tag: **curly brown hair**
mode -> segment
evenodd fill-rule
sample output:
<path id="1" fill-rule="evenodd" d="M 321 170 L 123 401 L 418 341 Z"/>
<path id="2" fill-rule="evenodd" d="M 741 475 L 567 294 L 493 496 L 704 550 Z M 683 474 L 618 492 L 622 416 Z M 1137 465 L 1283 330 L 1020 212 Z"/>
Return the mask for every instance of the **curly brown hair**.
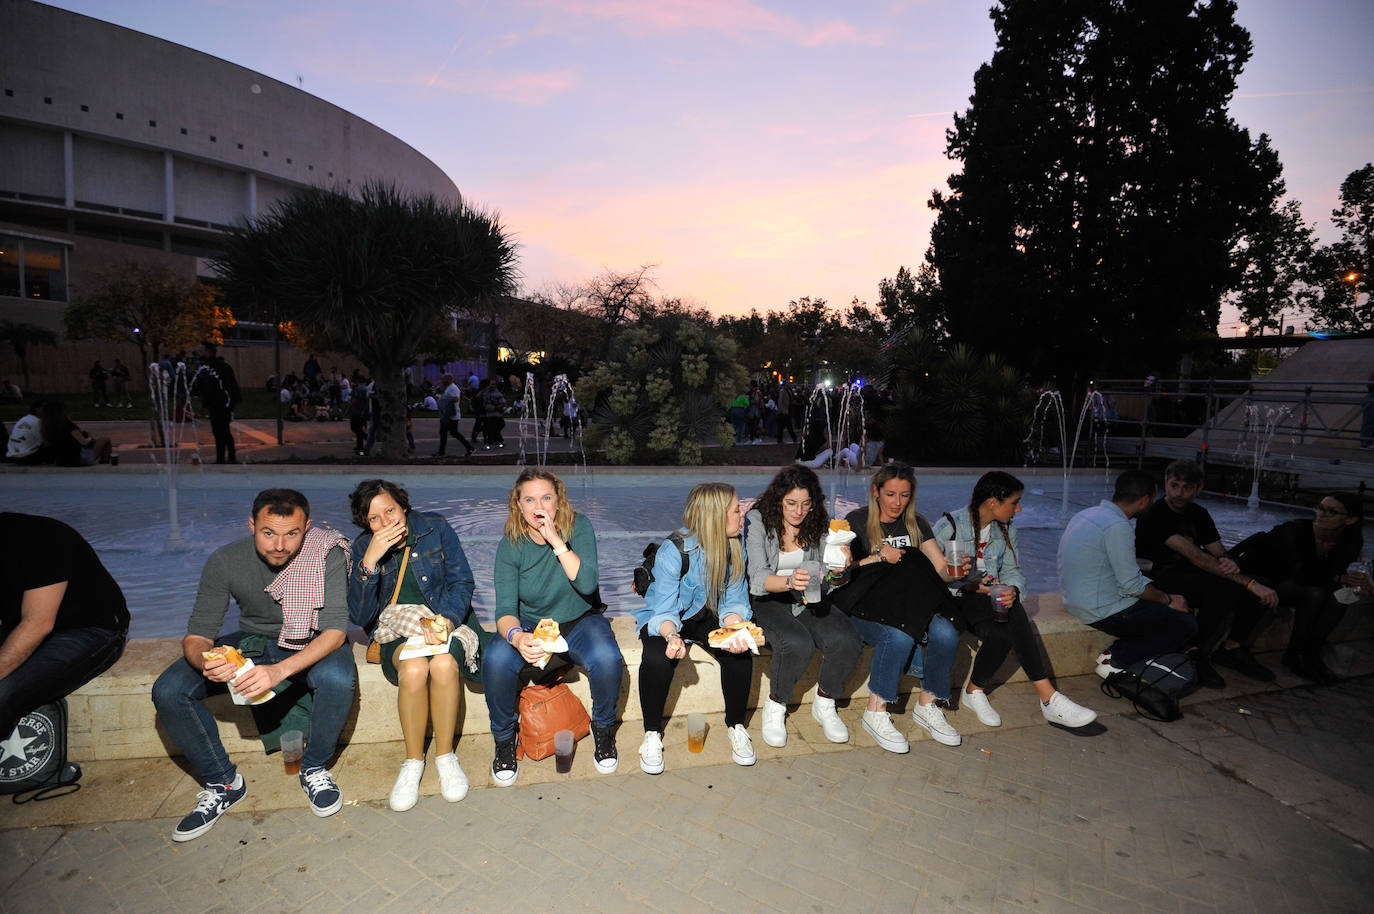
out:
<path id="1" fill-rule="evenodd" d="M 350 508 L 351 518 L 358 527 L 364 530 L 369 530 L 368 517 L 372 500 L 378 495 L 384 492 L 390 495 L 398 504 L 404 513 L 408 515 L 412 511 L 407 491 L 398 484 L 378 478 L 360 481 L 350 496 Z"/>
<path id="2" fill-rule="evenodd" d="M 829 518 L 825 505 L 824 494 L 819 479 L 814 471 L 804 466 L 794 465 L 779 470 L 754 505 L 759 511 L 767 531 L 777 537 L 781 544 L 783 537 L 782 503 L 787 493 L 798 488 L 806 490 L 812 502 L 811 510 L 803 519 L 798 531 L 798 543 L 803 550 L 817 547 L 829 528 Z"/>

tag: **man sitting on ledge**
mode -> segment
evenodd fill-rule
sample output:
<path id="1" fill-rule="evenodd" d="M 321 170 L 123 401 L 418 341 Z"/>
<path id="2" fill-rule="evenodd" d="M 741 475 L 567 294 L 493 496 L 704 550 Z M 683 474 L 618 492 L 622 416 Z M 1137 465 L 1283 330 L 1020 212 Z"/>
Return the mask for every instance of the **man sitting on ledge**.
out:
<path id="1" fill-rule="evenodd" d="M 1175 460 L 1165 469 L 1165 494 L 1137 518 L 1135 544 L 1137 557 L 1152 562 L 1151 577 L 1165 589 L 1183 595 L 1195 611 L 1198 624 L 1196 665 L 1200 684 L 1210 688 L 1225 688 L 1225 681 L 1210 665 L 1214 662 L 1258 681 L 1273 682 L 1275 674 L 1252 656 L 1244 645 L 1258 628 L 1266 610 L 1278 606 L 1277 593 L 1244 572 L 1228 557 L 1210 513 L 1194 501 L 1202 489 L 1203 470 L 1191 460 Z M 1218 647 L 1224 635 L 1225 644 Z"/>
<path id="2" fill-rule="evenodd" d="M 1062 537 L 1058 554 L 1058 572 L 1065 609 L 1083 622 L 1118 639 L 1098 657 L 1097 672 L 1103 679 L 1145 659 L 1177 649 L 1195 635 L 1197 627 L 1184 597 L 1164 592 L 1142 575 L 1135 557 L 1135 538 L 1129 520 L 1149 508 L 1155 492 L 1154 478 L 1142 470 L 1127 470 L 1117 478 L 1112 499 L 1078 513 L 1069 522 Z"/>
<path id="3" fill-rule="evenodd" d="M 205 564 L 183 645 L 184 657 L 172 663 L 153 686 L 153 700 L 167 734 L 182 751 L 203 788 L 194 809 L 175 827 L 173 841 L 189 841 L 207 832 L 221 815 L 246 795 L 246 785 L 222 746 L 214 718 L 202 703 L 209 694 L 223 693 L 239 671 L 231 661 L 206 659 L 203 653 L 215 645 L 261 646 L 261 656 L 231 687 L 248 700 L 259 698 L 285 680 L 304 684 L 312 696 L 309 738 L 302 757 L 300 779 L 315 816 L 328 817 L 342 808 L 342 796 L 327 767 L 355 697 L 357 676 L 351 648 L 346 642 L 348 615 L 346 599 L 349 568 L 348 541 L 333 529 L 309 527 L 309 503 L 303 494 L 289 489 L 268 489 L 254 499 L 249 526 L 252 536 L 219 548 Z M 240 630 L 224 637 L 219 634 L 231 595 L 240 608 Z"/>

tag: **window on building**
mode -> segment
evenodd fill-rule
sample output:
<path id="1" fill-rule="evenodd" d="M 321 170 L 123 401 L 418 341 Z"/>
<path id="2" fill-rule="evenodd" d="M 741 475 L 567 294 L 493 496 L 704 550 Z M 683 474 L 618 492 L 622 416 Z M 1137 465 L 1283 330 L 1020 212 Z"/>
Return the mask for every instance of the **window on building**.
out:
<path id="1" fill-rule="evenodd" d="M 67 252 L 64 246 L 10 236 L 0 235 L 0 295 L 58 301 L 67 301 Z"/>

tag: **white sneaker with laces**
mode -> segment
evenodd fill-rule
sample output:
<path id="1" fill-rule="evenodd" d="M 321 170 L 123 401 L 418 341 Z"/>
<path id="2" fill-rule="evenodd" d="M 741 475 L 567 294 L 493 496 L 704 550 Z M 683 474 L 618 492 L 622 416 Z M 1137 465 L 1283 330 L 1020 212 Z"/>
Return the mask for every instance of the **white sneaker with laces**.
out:
<path id="1" fill-rule="evenodd" d="M 893 753 L 904 754 L 910 751 L 909 741 L 896 729 L 891 720 L 890 714 L 885 710 L 881 711 L 865 710 L 862 721 L 862 727 L 878 744 L 882 748 Z"/>
<path id="2" fill-rule="evenodd" d="M 1002 722 L 1000 715 L 993 709 L 984 690 L 965 691 L 962 698 L 962 704 L 974 712 L 979 722 L 988 727 L 999 727 Z"/>
<path id="3" fill-rule="evenodd" d="M 732 748 L 732 759 L 737 765 L 746 766 L 755 765 L 756 759 L 751 740 L 745 728 L 741 723 L 727 729 L 727 735 Z"/>
<path id="4" fill-rule="evenodd" d="M 913 707 L 912 714 L 913 720 L 930 734 L 933 739 L 946 746 L 957 747 L 962 743 L 962 736 L 946 721 L 940 708 L 933 701 L 928 705 L 920 705 L 918 701 Z"/>
<path id="5" fill-rule="evenodd" d="M 1096 664 L 1095 671 L 1104 681 L 1114 673 L 1123 671 L 1122 668 L 1111 665 L 1111 652 L 1108 650 L 1100 653 L 1096 659 Z"/>
<path id="6" fill-rule="evenodd" d="M 417 804 L 419 787 L 425 765 L 424 759 L 406 759 L 402 765 L 397 779 L 390 793 L 389 800 L 390 808 L 395 811 L 407 811 Z"/>
<path id="7" fill-rule="evenodd" d="M 846 726 L 837 714 L 835 699 L 823 696 L 818 692 L 815 696 L 811 708 L 812 717 L 820 724 L 827 739 L 833 743 L 847 743 L 849 739 L 849 732 Z"/>
<path id="8" fill-rule="evenodd" d="M 1091 723 L 1097 719 L 1097 713 L 1070 700 L 1057 690 L 1051 697 L 1049 701 L 1041 704 L 1042 713 L 1047 722 L 1071 728 L 1078 728 Z"/>
<path id="9" fill-rule="evenodd" d="M 466 796 L 469 790 L 469 781 L 458 760 L 457 755 L 453 752 L 435 757 L 435 764 L 439 775 L 442 797 L 449 802 L 458 802 Z"/>
<path id="10" fill-rule="evenodd" d="M 762 710 L 761 733 L 766 744 L 772 747 L 778 748 L 785 747 L 787 740 L 787 733 L 785 721 L 786 713 L 786 705 L 773 700 L 771 696 L 766 698 Z"/>
<path id="11" fill-rule="evenodd" d="M 651 775 L 661 774 L 665 769 L 662 738 L 658 731 L 646 731 L 644 739 L 639 749 L 640 765 L 644 772 Z"/>

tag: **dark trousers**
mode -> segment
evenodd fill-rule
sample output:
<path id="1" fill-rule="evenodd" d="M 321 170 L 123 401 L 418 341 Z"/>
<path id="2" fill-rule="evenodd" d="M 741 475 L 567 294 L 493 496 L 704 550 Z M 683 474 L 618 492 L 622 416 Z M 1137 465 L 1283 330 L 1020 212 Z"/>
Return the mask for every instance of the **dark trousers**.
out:
<path id="1" fill-rule="evenodd" d="M 1172 609 L 1169 605 L 1140 599 L 1131 606 L 1096 622 L 1090 623 L 1092 627 L 1118 638 L 1111 647 L 1111 665 L 1123 669 L 1145 659 L 1178 649 L 1195 637 L 1198 629 L 1197 621 L 1192 615 Z"/>
<path id="2" fill-rule="evenodd" d="M 679 631 L 681 636 L 713 654 L 717 660 L 725 709 L 725 723 L 727 727 L 744 724 L 752 675 L 752 654 L 712 649 L 707 644 L 709 632 L 720 626 L 717 617 L 709 610 L 704 610 L 683 621 Z M 664 709 L 674 673 L 680 660 L 669 660 L 666 655 L 667 640 L 642 628 L 639 633 L 642 644 L 642 657 L 639 672 L 640 701 L 645 731 L 662 732 Z"/>
<path id="3" fill-rule="evenodd" d="M 211 408 L 209 412 L 209 419 L 214 439 L 216 456 L 216 463 L 223 463 L 236 461 L 236 452 L 231 425 L 232 412 L 226 409 L 217 409 Z"/>
<path id="4" fill-rule="evenodd" d="M 1167 570 L 1155 576 L 1154 584 L 1167 592 L 1182 594 L 1197 617 L 1198 633 L 1195 642 L 1209 654 L 1229 632 L 1229 637 L 1243 644 L 1247 643 L 1264 614 L 1264 608 L 1243 585 L 1189 566 L 1185 568 Z"/>
<path id="5" fill-rule="evenodd" d="M 355 451 L 360 453 L 364 451 L 367 434 L 367 416 L 352 416 L 350 419 L 350 428 L 355 436 Z"/>
<path id="6" fill-rule="evenodd" d="M 472 453 L 473 445 L 461 433 L 457 419 L 441 419 L 439 425 L 439 438 L 438 453 L 441 457 L 445 454 L 448 438 L 451 434 L 457 442 L 463 445 L 468 453 Z"/>
<path id="7" fill-rule="evenodd" d="M 1281 603 L 1295 608 L 1292 630 L 1285 655 L 1287 659 L 1320 659 L 1320 653 L 1331 633 L 1344 617 L 1347 606 L 1335 599 L 1333 592 L 1328 588 L 1302 584 L 1292 581 L 1279 582 L 1276 589 Z"/>
<path id="8" fill-rule="evenodd" d="M 1035 631 L 1020 601 L 1015 601 L 1010 608 L 1008 622 L 997 622 L 987 617 L 992 611 L 990 595 L 976 593 L 961 595 L 958 599 L 962 601 L 983 601 L 987 605 L 967 615 L 983 620 L 969 625 L 970 629 L 981 641 L 971 672 L 970 683 L 984 689 L 1013 649 L 1021 666 L 1031 682 L 1047 679 L 1048 675 L 1035 636 Z"/>
<path id="9" fill-rule="evenodd" d="M 779 445 L 783 442 L 783 435 L 785 431 L 790 437 L 792 442 L 796 443 L 797 437 L 792 418 L 790 414 L 786 413 L 780 413 L 777 419 L 776 426 L 776 440 Z"/>
<path id="10" fill-rule="evenodd" d="M 55 631 L 42 641 L 34 652 L 9 675 L 0 680 L 0 739 L 5 739 L 11 734 L 20 718 L 39 707 L 68 695 L 112 666 L 122 654 L 127 640 L 127 632 L 100 628 L 77 628 Z"/>
<path id="11" fill-rule="evenodd" d="M 847 680 L 856 665 L 863 648 L 863 642 L 849 617 L 826 600 L 816 604 L 807 604 L 800 614 L 793 615 L 794 602 L 789 593 L 753 597 L 752 604 L 756 622 L 763 628 L 771 651 L 770 676 L 770 697 L 783 704 L 790 703 L 797 683 L 817 649 L 823 654 L 817 681 L 820 689 L 832 697 L 844 695 Z"/>

